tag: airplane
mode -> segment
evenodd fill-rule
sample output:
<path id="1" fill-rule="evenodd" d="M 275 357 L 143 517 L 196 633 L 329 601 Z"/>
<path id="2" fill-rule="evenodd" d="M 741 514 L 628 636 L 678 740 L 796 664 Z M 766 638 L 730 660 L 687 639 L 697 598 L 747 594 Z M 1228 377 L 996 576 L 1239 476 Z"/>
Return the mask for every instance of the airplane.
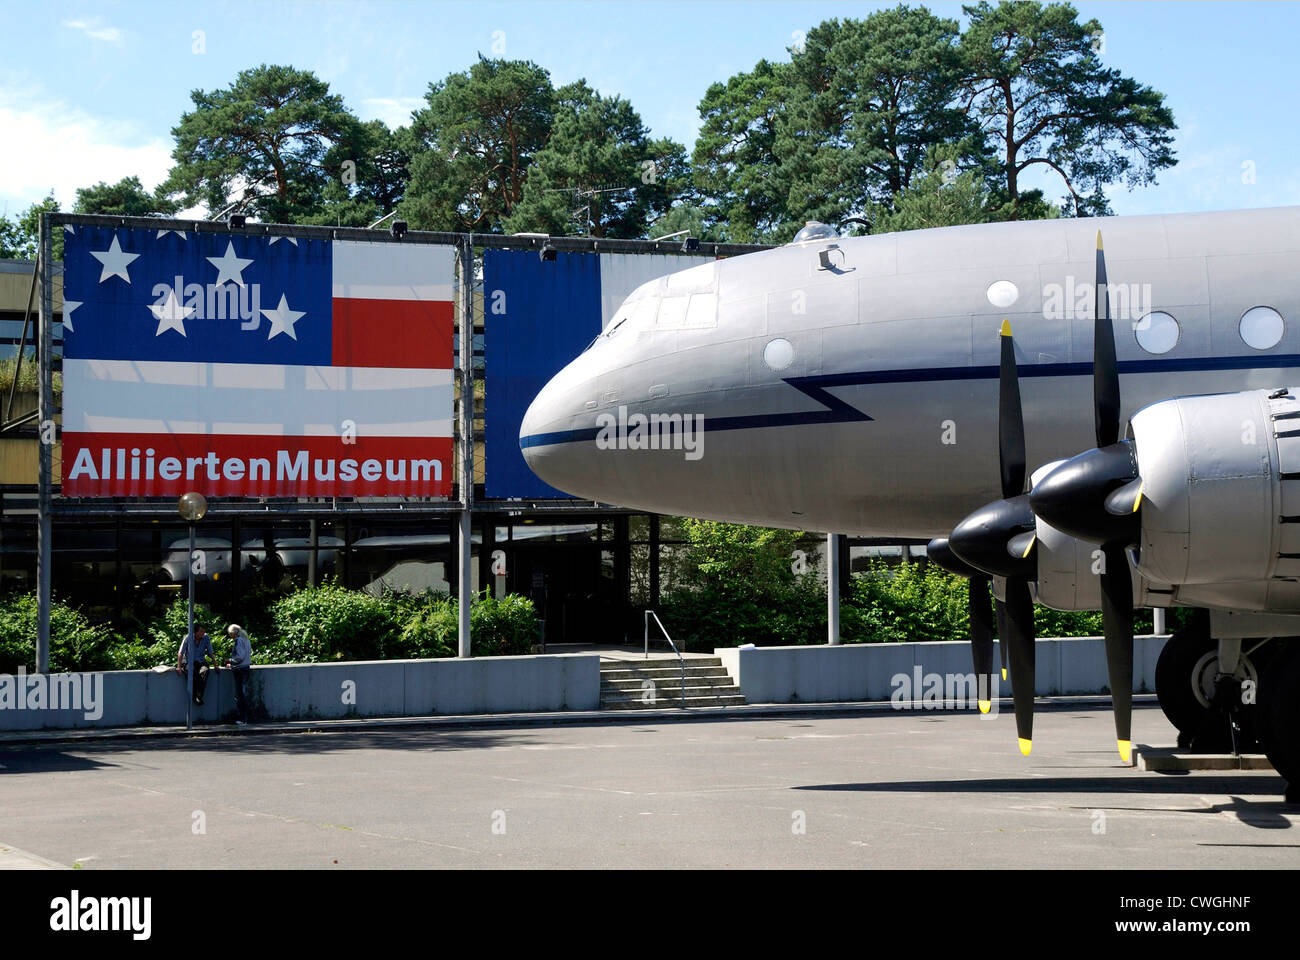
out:
<path id="1" fill-rule="evenodd" d="M 875 537 L 932 538 L 930 557 L 971 578 L 972 640 L 977 673 L 990 674 L 994 623 L 1010 670 L 1021 751 L 1032 747 L 1033 601 L 1062 610 L 1102 609 L 1120 755 L 1128 761 L 1133 607 L 1192 608 L 1190 623 L 1167 641 L 1156 670 L 1157 697 L 1185 747 L 1257 740 L 1289 785 L 1287 799 L 1300 800 L 1300 643 L 1300 551 L 1300 399 L 1286 385 L 1300 382 L 1300 207 L 1189 214 L 1003 222 L 844 238 L 832 226 L 809 222 L 788 245 L 685 269 L 637 287 L 594 341 L 539 392 L 522 421 L 519 441 L 527 463 L 542 480 L 578 497 L 658 513 Z"/>

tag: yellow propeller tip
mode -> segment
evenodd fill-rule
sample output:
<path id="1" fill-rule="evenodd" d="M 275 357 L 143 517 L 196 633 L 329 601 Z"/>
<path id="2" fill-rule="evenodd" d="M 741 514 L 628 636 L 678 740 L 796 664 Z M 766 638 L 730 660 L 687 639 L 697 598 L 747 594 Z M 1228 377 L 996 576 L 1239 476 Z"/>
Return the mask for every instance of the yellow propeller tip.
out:
<path id="1" fill-rule="evenodd" d="M 1019 738 L 1019 748 L 1022 755 L 1027 756 L 1030 754 L 1032 746 L 1032 740 L 1024 738 Z"/>
<path id="2" fill-rule="evenodd" d="M 1125 763 L 1131 763 L 1131 750 L 1132 746 L 1130 740 L 1117 740 L 1117 745 L 1119 754 Z"/>
<path id="3" fill-rule="evenodd" d="M 1001 678 L 1004 683 L 1007 679 L 1007 671 L 1004 667 L 1001 671 Z"/>
<path id="4" fill-rule="evenodd" d="M 1027 558 L 1035 545 L 1036 539 L 1036 535 L 1035 537 L 1031 537 L 1022 555 L 1022 559 Z"/>
<path id="5" fill-rule="evenodd" d="M 978 703 L 979 709 L 982 714 L 988 714 L 991 708 L 991 701 L 987 700 L 980 700 Z"/>
<path id="6" fill-rule="evenodd" d="M 1004 337 L 1008 337 L 1012 336 L 1011 328 L 1009 323 L 1009 319 L 1004 319 L 1000 329 L 1000 336 Z"/>
<path id="7" fill-rule="evenodd" d="M 1098 229 L 1096 239 L 1096 246 L 1097 250 L 1103 250 L 1102 236 L 1101 231 Z"/>
<path id="8" fill-rule="evenodd" d="M 1140 485 L 1133 505 L 1132 512 L 1137 513 L 1140 507 L 1144 491 L 1144 483 Z"/>

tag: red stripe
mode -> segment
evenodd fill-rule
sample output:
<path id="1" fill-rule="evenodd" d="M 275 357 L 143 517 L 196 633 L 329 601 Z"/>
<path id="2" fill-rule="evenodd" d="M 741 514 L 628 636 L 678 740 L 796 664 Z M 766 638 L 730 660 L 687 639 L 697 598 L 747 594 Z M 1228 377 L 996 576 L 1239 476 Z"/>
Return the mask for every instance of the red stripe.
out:
<path id="1" fill-rule="evenodd" d="M 65 433 L 62 451 L 62 495 L 80 497 L 129 496 L 178 496 L 191 490 L 213 497 L 424 496 L 449 497 L 452 490 L 452 438 L 360 437 L 350 444 L 335 437 L 303 437 L 171 434 L 153 435 L 86 433 Z M 411 461 L 438 461 L 440 480 L 433 464 L 415 465 Z M 108 473 L 103 472 L 105 451 L 108 455 Z M 349 469 L 355 476 L 350 481 L 342 477 Z M 152 464 L 146 453 L 153 449 Z"/>
<path id="2" fill-rule="evenodd" d="M 430 301 L 334 298 L 333 303 L 332 346 L 332 364 L 336 366 L 449 369 L 453 366 L 452 356 L 453 304 L 448 301 Z"/>

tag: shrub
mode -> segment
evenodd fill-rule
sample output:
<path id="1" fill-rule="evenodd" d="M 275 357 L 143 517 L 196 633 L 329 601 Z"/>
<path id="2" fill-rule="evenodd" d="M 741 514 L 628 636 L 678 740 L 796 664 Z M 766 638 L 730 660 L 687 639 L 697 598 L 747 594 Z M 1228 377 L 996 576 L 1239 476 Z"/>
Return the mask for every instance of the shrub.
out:
<path id="1" fill-rule="evenodd" d="M 892 642 L 969 639 L 968 581 L 930 564 L 904 562 L 894 568 L 878 562 L 865 576 L 856 577 L 841 609 L 841 633 L 845 642 Z M 1100 636 L 1103 628 L 1101 614 L 1095 611 L 1058 611 L 1035 605 L 1035 630 L 1038 637 Z M 1150 611 L 1135 611 L 1135 633 L 1149 632 L 1152 627 Z"/>
<path id="2" fill-rule="evenodd" d="M 682 526 L 689 543 L 683 559 L 688 586 L 675 591 L 661 603 L 661 617 L 679 649 L 704 650 L 747 643 L 759 645 L 788 645 L 820 642 L 825 637 L 826 605 L 824 589 L 814 571 L 797 575 L 792 571 L 791 555 L 801 535 L 797 532 L 699 520 L 682 520 Z"/>
<path id="3" fill-rule="evenodd" d="M 905 561 L 894 568 L 878 561 L 874 563 L 868 573 L 854 578 L 841 607 L 841 635 L 845 642 L 899 642 L 961 639 L 968 636 L 968 588 L 966 580 L 948 573 L 933 565 L 924 565 Z"/>
<path id="4" fill-rule="evenodd" d="M 539 627 L 532 599 L 513 593 L 498 601 L 486 592 L 472 603 L 470 613 L 472 643 L 475 655 L 499 656 L 528 654 L 538 639 Z M 459 611 L 457 601 L 450 601 L 454 613 Z M 453 640 L 458 635 L 453 631 Z"/>
<path id="5" fill-rule="evenodd" d="M 113 667 L 110 650 L 120 642 L 118 637 L 106 628 L 92 626 L 83 614 L 74 608 L 52 600 L 50 607 L 50 668 L 53 672 L 102 670 Z M 29 671 L 34 670 L 38 614 L 38 600 L 34 593 L 12 594 L 0 600 L 0 672 L 14 673 L 21 664 Z"/>
<path id="6" fill-rule="evenodd" d="M 458 605 L 456 601 L 445 598 L 431 599 L 424 605 L 415 609 L 403 626 L 402 641 L 411 658 L 453 657 L 458 654 Z M 471 630 L 473 625 L 471 608 Z"/>
<path id="7" fill-rule="evenodd" d="M 262 639 L 261 649 L 254 648 L 255 662 L 278 663 L 379 659 L 388 655 L 400 638 L 400 625 L 394 617 L 393 605 L 364 592 L 348 590 L 333 580 L 319 586 L 304 588 L 276 602 L 271 609 L 272 637 Z"/>
<path id="8" fill-rule="evenodd" d="M 519 655 L 530 653 L 538 637 L 538 623 L 534 605 L 530 599 L 516 594 L 497 600 L 485 591 L 471 603 L 470 622 L 473 652 L 477 656 Z M 459 621 L 459 606 L 457 598 L 434 598 L 417 609 L 403 629 L 403 638 L 415 657 L 452 657 L 458 655 Z"/>

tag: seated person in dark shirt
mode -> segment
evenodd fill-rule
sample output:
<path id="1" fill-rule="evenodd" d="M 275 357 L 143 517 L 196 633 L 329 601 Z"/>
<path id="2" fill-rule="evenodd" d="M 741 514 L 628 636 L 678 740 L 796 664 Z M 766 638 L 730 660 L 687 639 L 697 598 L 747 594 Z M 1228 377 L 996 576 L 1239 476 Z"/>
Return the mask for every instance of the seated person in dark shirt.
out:
<path id="1" fill-rule="evenodd" d="M 193 690 L 194 704 L 202 705 L 209 669 L 209 662 L 215 662 L 215 655 L 210 639 L 202 625 L 194 624 L 194 637 L 187 636 L 182 642 L 177 653 L 177 672 L 183 675 L 187 672 L 189 660 L 187 648 L 195 650 L 194 662 L 195 666 Z"/>

